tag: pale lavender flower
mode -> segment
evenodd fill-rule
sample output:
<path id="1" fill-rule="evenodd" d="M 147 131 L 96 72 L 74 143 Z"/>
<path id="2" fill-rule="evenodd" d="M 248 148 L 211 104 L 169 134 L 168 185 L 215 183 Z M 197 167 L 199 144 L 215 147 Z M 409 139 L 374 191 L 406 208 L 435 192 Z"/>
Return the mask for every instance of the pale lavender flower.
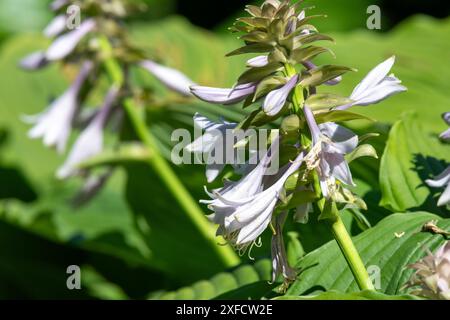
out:
<path id="1" fill-rule="evenodd" d="M 283 172 L 277 180 L 272 185 L 265 185 L 264 180 L 268 178 L 266 174 L 269 165 L 275 156 L 278 156 L 279 139 L 276 139 L 267 153 L 256 168 L 237 182 L 228 183 L 223 189 L 214 191 L 211 195 L 212 200 L 202 201 L 215 213 L 209 216 L 210 220 L 219 225 L 217 234 L 222 236 L 233 245 L 240 249 L 245 251 L 245 249 L 257 240 L 269 224 L 272 218 L 272 214 L 278 202 L 286 180 L 301 166 L 304 155 L 302 154 L 293 162 L 287 165 L 282 171 Z"/>
<path id="2" fill-rule="evenodd" d="M 278 275 L 282 275 L 286 282 L 290 282 L 294 281 L 297 276 L 296 270 L 289 265 L 286 253 L 283 234 L 283 227 L 285 223 L 287 216 L 287 212 L 282 212 L 275 220 L 275 233 L 272 237 L 271 245 L 272 265 L 272 283 L 274 283 Z"/>
<path id="3" fill-rule="evenodd" d="M 94 67 L 93 62 L 87 61 L 82 66 L 77 78 L 68 90 L 51 104 L 45 112 L 35 117 L 35 125 L 29 132 L 29 136 L 34 139 L 43 138 L 44 144 L 49 147 L 55 146 L 60 153 L 64 152 L 68 138 L 70 134 L 73 120 L 79 106 L 78 96 L 81 89 Z"/>
<path id="4" fill-rule="evenodd" d="M 438 201 L 438 206 L 443 206 L 450 205 L 450 165 L 448 168 L 433 180 L 432 179 L 426 180 L 426 183 L 431 187 L 436 188 L 440 188 L 445 187 L 445 189 Z"/>
<path id="5" fill-rule="evenodd" d="M 235 104 L 244 100 L 250 95 L 256 91 L 257 83 L 247 83 L 245 84 L 240 84 L 233 88 L 228 89 L 199 86 L 192 86 L 191 91 L 193 95 L 204 101 L 216 104 L 229 105 Z"/>
<path id="6" fill-rule="evenodd" d="M 350 99 L 354 101 L 350 104 L 335 108 L 339 110 L 344 110 L 354 106 L 365 106 L 377 103 L 395 94 L 407 91 L 407 88 L 401 85 L 401 81 L 392 74 L 388 76 L 389 73 L 395 62 L 395 57 L 393 56 L 380 64 L 371 71 L 369 73 L 356 87 L 350 97 Z"/>
<path id="7" fill-rule="evenodd" d="M 263 67 L 267 65 L 269 63 L 268 56 L 264 55 L 260 56 L 258 56 L 248 60 L 247 62 L 247 66 L 250 67 L 256 68 L 257 67 Z"/>
<path id="8" fill-rule="evenodd" d="M 144 68 L 156 77 L 160 81 L 166 86 L 170 89 L 182 95 L 187 96 L 191 96 L 190 87 L 196 84 L 184 74 L 181 72 L 175 69 L 160 65 L 151 60 L 147 60 L 140 63 L 140 66 Z"/>
<path id="9" fill-rule="evenodd" d="M 237 124 L 223 121 L 216 123 L 197 113 L 194 116 L 194 122 L 197 127 L 205 131 L 203 135 L 192 142 L 192 143 L 185 147 L 185 149 L 192 153 L 200 153 L 220 161 L 211 161 L 207 157 L 206 161 L 207 162 L 206 175 L 208 183 L 213 182 L 223 170 L 225 166 L 225 151 L 226 145 L 225 141 L 226 131 L 235 128 Z M 221 152 L 221 155 L 215 154 L 217 152 Z"/>
<path id="10" fill-rule="evenodd" d="M 46 27 L 43 32 L 44 35 L 48 38 L 52 38 L 59 35 L 60 34 L 66 29 L 66 20 L 67 22 L 66 16 L 63 14 L 55 17 Z"/>
<path id="11" fill-rule="evenodd" d="M 92 19 L 87 19 L 80 24 L 79 28 L 62 35 L 54 40 L 54 41 L 46 51 L 45 55 L 48 60 L 53 61 L 63 59 L 73 52 L 73 51 L 81 40 L 96 27 L 96 22 Z"/>
<path id="12" fill-rule="evenodd" d="M 104 104 L 88 126 L 80 135 L 74 145 L 66 161 L 58 171 L 56 176 L 60 179 L 65 179 L 76 174 L 78 172 L 77 167 L 78 164 L 100 153 L 103 148 L 103 131 L 115 102 L 119 91 L 115 86 L 108 91 Z"/>
<path id="13" fill-rule="evenodd" d="M 46 57 L 45 52 L 41 51 L 39 51 L 31 54 L 22 59 L 19 63 L 19 65 L 22 69 L 29 70 L 37 70 L 42 68 L 46 66 L 49 62 Z"/>
<path id="14" fill-rule="evenodd" d="M 291 92 L 297 84 L 299 77 L 298 75 L 294 75 L 282 88 L 276 90 L 272 90 L 266 97 L 263 104 L 263 109 L 266 114 L 270 116 L 274 116 L 281 112 L 282 109 L 286 103 L 288 97 Z"/>
<path id="15" fill-rule="evenodd" d="M 345 155 L 353 151 L 358 146 L 359 140 L 357 135 L 345 128 L 334 123 L 325 123 L 318 126 L 311 110 L 305 106 L 304 109 L 307 122 L 312 134 L 313 146 L 312 150 L 308 155 L 305 160 L 309 169 L 318 169 L 319 177 L 323 195 L 327 198 L 333 197 L 334 193 L 335 181 L 336 179 L 347 185 L 354 185 L 352 175 L 348 164 L 345 159 Z"/>
<path id="16" fill-rule="evenodd" d="M 450 128 L 448 129 L 440 135 L 440 137 L 443 141 L 448 142 L 450 142 Z M 442 115 L 443 120 L 450 126 L 450 112 L 447 112 Z"/>

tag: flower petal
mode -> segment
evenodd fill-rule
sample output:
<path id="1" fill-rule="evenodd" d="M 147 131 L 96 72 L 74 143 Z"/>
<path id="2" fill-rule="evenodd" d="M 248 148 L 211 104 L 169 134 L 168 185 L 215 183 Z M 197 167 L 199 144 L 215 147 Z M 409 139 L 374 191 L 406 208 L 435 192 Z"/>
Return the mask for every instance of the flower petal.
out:
<path id="1" fill-rule="evenodd" d="M 383 62 L 370 71 L 366 77 L 358 84 L 352 94 L 352 96 L 358 96 L 362 94 L 368 89 L 377 85 L 386 77 L 392 68 L 395 62 L 395 56 L 392 57 Z"/>
<path id="2" fill-rule="evenodd" d="M 82 39 L 84 37 L 95 28 L 96 24 L 93 19 L 89 19 L 80 24 L 78 29 L 67 33 L 61 36 L 54 41 L 46 51 L 46 58 L 51 61 L 58 60 L 62 59 L 66 57 L 75 49 L 78 44 Z"/>
<path id="3" fill-rule="evenodd" d="M 321 124 L 319 126 L 321 132 L 326 136 L 331 139 L 333 143 L 330 146 L 334 152 L 338 152 L 342 154 L 347 154 L 351 152 L 358 146 L 359 140 L 357 135 L 350 130 L 344 127 L 331 122 L 327 123 Z"/>
<path id="4" fill-rule="evenodd" d="M 448 184 L 446 188 L 440 198 L 438 202 L 438 206 L 445 206 L 450 204 L 450 184 Z"/>
<path id="5" fill-rule="evenodd" d="M 430 179 L 426 180 L 426 182 L 430 187 L 439 188 L 444 186 L 450 183 L 450 165 L 446 170 L 432 180 L 433 179 Z"/>
<path id="6" fill-rule="evenodd" d="M 192 94 L 204 101 L 216 104 L 230 105 L 235 104 L 246 99 L 250 95 L 254 93 L 256 89 L 256 83 L 248 83 L 246 84 L 239 85 L 234 88 L 229 89 L 198 86 L 192 86 L 191 89 Z"/>
<path id="7" fill-rule="evenodd" d="M 43 32 L 44 35 L 48 38 L 52 38 L 59 35 L 60 34 L 66 29 L 66 24 L 67 20 L 65 15 L 58 15 L 47 25 Z"/>
<path id="8" fill-rule="evenodd" d="M 154 62 L 155 61 L 147 60 L 140 63 L 140 65 L 151 73 L 160 81 L 166 86 L 170 89 L 182 95 L 187 96 L 191 96 L 190 87 L 196 84 L 184 74 L 178 70 L 161 65 Z"/>
<path id="9" fill-rule="evenodd" d="M 262 55 L 263 56 L 258 56 L 247 61 L 247 66 L 250 67 L 262 67 L 266 66 L 269 62 L 268 60 L 268 56 Z"/>

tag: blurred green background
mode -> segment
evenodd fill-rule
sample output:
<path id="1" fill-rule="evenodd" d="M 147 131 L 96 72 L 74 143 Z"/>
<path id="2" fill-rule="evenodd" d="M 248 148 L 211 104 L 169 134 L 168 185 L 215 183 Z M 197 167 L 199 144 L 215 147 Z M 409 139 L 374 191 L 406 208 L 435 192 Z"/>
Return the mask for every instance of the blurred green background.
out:
<path id="1" fill-rule="evenodd" d="M 19 70 L 17 64 L 21 57 L 48 44 L 39 32 L 52 18 L 47 0 L 1 0 L 0 6 L 0 298 L 88 298 L 111 299 L 157 297 L 162 293 L 212 277 L 211 281 L 197 283 L 197 290 L 206 297 L 219 295 L 243 283 L 258 282 L 265 288 L 270 268 L 268 260 L 262 260 L 253 271 L 239 269 L 230 275 L 214 255 L 206 247 L 193 226 L 158 182 L 158 178 L 144 166 L 131 165 L 117 171 L 108 185 L 90 204 L 76 211 L 67 203 L 82 181 L 59 182 L 54 179 L 54 172 L 63 159 L 37 141 L 30 141 L 26 135 L 28 126 L 20 121 L 20 115 L 42 112 L 50 98 L 62 92 L 69 81 L 56 65 L 33 75 Z M 348 95 L 354 86 L 372 67 L 394 53 L 398 58 L 394 71 L 410 90 L 407 94 L 397 96 L 382 105 L 359 110 L 380 121 L 375 127 L 377 131 L 386 134 L 390 126 L 405 111 L 416 110 L 425 130 L 435 135 L 446 127 L 440 119 L 440 114 L 450 109 L 450 36 L 449 2 L 436 1 L 312 0 L 306 3 L 316 5 L 314 12 L 327 14 L 329 18 L 317 21 L 319 30 L 332 35 L 338 43 L 332 47 L 337 55 L 337 63 L 358 68 L 359 72 L 348 76 L 342 85 L 332 89 Z M 164 58 L 166 63 L 182 70 L 198 83 L 217 86 L 231 86 L 243 67 L 245 57 L 223 58 L 226 53 L 239 46 L 239 40 L 226 32 L 234 19 L 242 14 L 245 1 L 218 0 L 204 1 L 146 0 L 149 11 L 132 18 L 127 22 L 134 42 Z M 194 111 L 212 112 L 210 107 L 195 102 L 186 106 L 175 106 L 151 114 L 152 128 L 166 154 L 170 149 L 170 131 L 181 123 L 187 124 Z M 359 181 L 358 191 L 372 207 L 367 217 L 374 225 L 388 214 L 379 206 L 378 161 L 360 163 L 353 168 Z M 313 222 L 306 226 L 290 226 L 308 253 L 332 238 L 322 227 Z M 203 167 L 174 168 L 197 200 L 203 197 Z M 66 290 L 66 267 L 73 264 L 82 266 L 83 290 Z M 366 8 L 372 4 L 380 5 L 382 12 L 382 31 L 369 31 L 366 27 Z M 232 108 L 224 115 L 231 120 L 239 120 L 239 113 Z M 268 257 L 266 245 L 252 253 L 257 257 Z M 349 215 L 345 220 L 356 234 L 360 232 Z M 384 141 L 381 137 L 378 142 L 378 151 L 383 152 Z M 152 81 L 149 76 L 141 75 L 143 81 Z M 366 194 L 370 186 L 377 191 Z"/>

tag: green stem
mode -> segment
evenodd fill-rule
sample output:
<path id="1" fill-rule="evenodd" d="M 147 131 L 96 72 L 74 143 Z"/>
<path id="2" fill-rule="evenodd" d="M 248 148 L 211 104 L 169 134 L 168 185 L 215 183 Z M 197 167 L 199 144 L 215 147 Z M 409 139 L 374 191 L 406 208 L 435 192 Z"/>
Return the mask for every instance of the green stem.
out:
<path id="1" fill-rule="evenodd" d="M 331 226 L 333 234 L 348 264 L 353 274 L 358 285 L 361 290 L 376 290 L 371 280 L 363 262 L 340 216 L 338 214 L 336 221 L 333 222 Z"/>
<path id="2" fill-rule="evenodd" d="M 215 236 L 214 227 L 206 218 L 203 212 L 198 204 L 186 189 L 165 159 L 158 151 L 157 143 L 140 114 L 138 109 L 133 103 L 131 99 L 124 100 L 124 108 L 133 127 L 138 137 L 145 145 L 151 154 L 147 161 L 150 166 L 168 188 L 194 224 L 200 233 L 208 242 L 227 267 L 233 267 L 240 263 L 240 259 L 230 246 L 219 246 Z M 106 37 L 99 38 L 102 53 L 106 55 L 104 65 L 115 86 L 123 87 L 125 78 L 121 67 L 117 60 L 113 58 L 111 45 Z"/>
<path id="3" fill-rule="evenodd" d="M 362 260 L 345 226 L 338 211 L 331 223 L 331 227 L 333 235 L 339 246 L 351 270 L 358 285 L 361 290 L 375 290 L 375 289 Z M 301 112 L 303 108 L 304 98 L 302 88 L 297 86 L 293 94 L 293 99 L 294 112 L 303 117 L 303 112 Z M 326 201 L 323 197 L 317 172 L 314 172 L 313 176 L 314 180 L 313 184 L 319 199 L 317 202 L 318 209 L 323 212 L 325 208 Z M 290 64 L 285 64 L 285 72 L 287 76 L 291 77 L 296 74 L 296 69 Z M 310 139 L 309 138 L 302 136 L 306 139 Z"/>

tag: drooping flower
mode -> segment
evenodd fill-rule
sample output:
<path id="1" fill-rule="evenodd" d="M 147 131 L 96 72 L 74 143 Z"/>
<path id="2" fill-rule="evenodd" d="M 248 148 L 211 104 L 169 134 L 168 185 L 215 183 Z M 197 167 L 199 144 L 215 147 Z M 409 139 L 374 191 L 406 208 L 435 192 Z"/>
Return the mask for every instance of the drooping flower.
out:
<path id="1" fill-rule="evenodd" d="M 278 156 L 279 139 L 276 139 L 267 153 L 255 169 L 245 176 L 238 182 L 230 183 L 221 190 L 217 190 L 210 194 L 212 200 L 203 201 L 214 213 L 209 217 L 214 223 L 219 225 L 217 234 L 223 236 L 229 243 L 243 251 L 256 241 L 267 227 L 271 221 L 273 212 L 278 202 L 286 181 L 302 164 L 304 155 L 300 154 L 295 161 L 289 164 L 281 170 L 279 177 L 272 184 L 266 185 L 265 181 L 269 164 L 273 161 L 273 157 Z"/>
<path id="2" fill-rule="evenodd" d="M 71 131 L 73 120 L 79 106 L 78 96 L 84 84 L 94 67 L 94 64 L 90 61 L 84 62 L 76 79 L 67 91 L 52 103 L 45 112 L 36 117 L 34 126 L 29 132 L 29 136 L 34 139 L 43 138 L 44 144 L 49 147 L 55 146 L 60 153 L 64 152 L 69 135 Z"/>
<path id="3" fill-rule="evenodd" d="M 432 179 L 426 180 L 426 183 L 431 187 L 436 188 L 440 188 L 445 187 L 445 189 L 438 201 L 438 206 L 443 206 L 450 205 L 450 165 L 448 168 L 433 180 Z"/>
<path id="4" fill-rule="evenodd" d="M 410 268 L 415 270 L 415 272 L 406 286 L 410 288 L 416 288 L 410 293 L 414 294 L 432 299 L 445 300 L 450 300 L 450 241 L 448 241 L 437 250 L 435 254 L 429 252 L 428 256 L 417 262 L 409 266 Z"/>
<path id="5" fill-rule="evenodd" d="M 354 185 L 352 175 L 348 164 L 345 159 L 345 155 L 353 151 L 358 145 L 359 141 L 358 136 L 349 130 L 343 127 L 331 122 L 318 125 L 311 110 L 305 106 L 304 109 L 305 117 L 312 134 L 313 142 L 313 147 L 305 160 L 309 168 L 318 170 L 322 191 L 325 197 L 333 197 L 335 185 L 335 178 L 347 185 Z"/>
<path id="6" fill-rule="evenodd" d="M 250 95 L 254 93 L 257 87 L 256 83 L 247 83 L 245 84 L 237 85 L 236 87 L 228 89 L 199 86 L 192 86 L 191 91 L 193 95 L 206 102 L 217 104 L 230 105 L 235 104 L 244 100 Z"/>
<path id="7" fill-rule="evenodd" d="M 50 61 L 61 60 L 68 56 L 76 47 L 81 40 L 96 27 L 96 22 L 92 19 L 87 19 L 80 24 L 79 28 L 62 35 L 54 40 L 50 47 L 46 50 L 45 57 Z"/>
<path id="8" fill-rule="evenodd" d="M 371 71 L 368 74 L 355 88 L 350 97 L 354 102 L 337 108 L 339 110 L 344 110 L 354 106 L 366 106 L 377 103 L 395 94 L 407 91 L 407 88 L 402 85 L 400 80 L 392 74 L 388 76 L 389 73 L 395 62 L 395 57 L 391 57 L 377 66 Z"/>
<path id="9" fill-rule="evenodd" d="M 166 86 L 170 89 L 182 95 L 187 96 L 191 96 L 190 87 L 196 84 L 184 74 L 178 70 L 161 65 L 154 62 L 155 61 L 147 60 L 140 63 L 140 65 L 156 77 L 160 81 Z"/>
<path id="10" fill-rule="evenodd" d="M 186 147 L 186 150 L 192 153 L 205 155 L 207 164 L 206 173 L 208 183 L 213 182 L 223 170 L 226 164 L 226 144 L 225 142 L 227 130 L 231 130 L 235 128 L 237 124 L 223 121 L 217 123 L 212 121 L 207 118 L 197 113 L 194 116 L 194 122 L 197 127 L 206 131 L 203 135 L 199 137 Z M 217 152 L 222 154 L 214 154 Z"/>
<path id="11" fill-rule="evenodd" d="M 448 142 L 450 142 L 450 128 L 449 128 L 440 135 L 440 137 L 443 141 Z M 442 115 L 443 120 L 450 126 L 450 112 L 447 112 Z"/>
<path id="12" fill-rule="evenodd" d="M 270 116 L 274 116 L 278 114 L 282 109 L 285 105 L 288 97 L 291 92 L 297 84 L 299 77 L 298 75 L 294 75 L 282 88 L 275 90 L 271 91 L 266 97 L 263 104 L 263 109 L 266 114 Z"/>
<path id="13" fill-rule="evenodd" d="M 103 131 L 115 102 L 119 91 L 115 86 L 108 91 L 104 104 L 88 126 L 80 135 L 73 147 L 66 161 L 58 171 L 56 176 L 61 179 L 67 178 L 77 173 L 77 165 L 82 162 L 100 153 L 103 148 Z"/>
<path id="14" fill-rule="evenodd" d="M 63 7 L 69 3 L 69 0 L 55 0 L 51 2 L 50 7 L 51 10 L 56 11 L 60 10 Z"/>

